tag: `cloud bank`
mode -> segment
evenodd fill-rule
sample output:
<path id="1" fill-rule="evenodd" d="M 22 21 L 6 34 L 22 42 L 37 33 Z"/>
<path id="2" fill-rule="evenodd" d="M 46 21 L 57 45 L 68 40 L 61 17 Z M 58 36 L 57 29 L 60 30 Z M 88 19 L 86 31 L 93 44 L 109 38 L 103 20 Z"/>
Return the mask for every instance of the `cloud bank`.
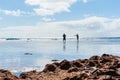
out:
<path id="1" fill-rule="evenodd" d="M 44 37 L 62 37 L 62 34 L 65 33 L 67 34 L 67 37 L 74 37 L 74 36 L 77 32 L 80 36 L 81 37 L 92 37 L 109 36 L 120 36 L 120 18 L 108 18 L 104 17 L 90 16 L 92 17 L 88 17 L 80 20 L 67 21 L 55 22 L 51 22 L 37 23 L 36 26 L 19 26 L 11 27 L 1 28 L 0 31 L 0 37 L 26 37 L 24 38 L 28 37 L 32 37 L 33 39 L 33 37 L 37 38 Z"/>

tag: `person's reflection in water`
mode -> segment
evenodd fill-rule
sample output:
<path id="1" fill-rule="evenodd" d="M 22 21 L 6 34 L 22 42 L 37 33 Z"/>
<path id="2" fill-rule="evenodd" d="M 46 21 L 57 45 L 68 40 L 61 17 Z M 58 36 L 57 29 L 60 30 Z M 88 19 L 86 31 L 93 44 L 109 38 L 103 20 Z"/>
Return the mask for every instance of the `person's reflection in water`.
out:
<path id="1" fill-rule="evenodd" d="M 77 41 L 76 47 L 76 51 L 79 52 L 79 41 Z"/>
<path id="2" fill-rule="evenodd" d="M 66 42 L 63 42 L 63 51 L 66 51 Z"/>

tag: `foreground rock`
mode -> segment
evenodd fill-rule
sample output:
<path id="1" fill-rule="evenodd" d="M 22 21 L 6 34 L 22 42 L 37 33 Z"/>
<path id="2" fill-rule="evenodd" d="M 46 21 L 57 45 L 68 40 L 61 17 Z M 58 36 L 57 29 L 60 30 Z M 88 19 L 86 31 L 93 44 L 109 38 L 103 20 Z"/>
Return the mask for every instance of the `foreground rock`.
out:
<path id="1" fill-rule="evenodd" d="M 82 60 L 79 59 L 74 61 L 70 61 L 64 60 L 59 63 L 55 62 L 56 63 L 48 64 L 46 65 L 44 70 L 42 72 L 30 71 L 32 72 L 22 73 L 20 76 L 21 79 L 30 80 L 35 80 L 33 79 L 38 80 L 120 80 L 120 57 L 116 56 L 108 55 L 109 54 L 104 54 L 101 56 L 92 56 L 91 58 Z"/>
<path id="2" fill-rule="evenodd" d="M 20 79 L 12 74 L 7 70 L 0 69 L 0 80 L 18 80 Z"/>
<path id="3" fill-rule="evenodd" d="M 101 56 L 92 56 L 91 58 L 82 60 L 79 59 L 74 61 L 70 61 L 64 60 L 59 63 L 57 62 L 51 64 L 47 64 L 44 69 L 43 71 L 39 72 L 35 71 L 25 72 L 21 73 L 20 78 L 19 76 L 19 80 L 120 80 L 120 57 L 116 56 L 108 55 L 109 54 L 104 54 Z M 9 73 L 6 73 L 11 75 L 10 79 L 4 79 L 3 80 L 18 80 L 18 78 L 12 75 L 8 72 Z M 8 75 L 1 76 L 4 74 L 0 74 L 1 77 L 4 78 L 8 76 L 8 78 L 10 77 Z M 3 73 L 5 74 L 4 71 Z M 3 79 L 0 79 L 1 80 Z"/>

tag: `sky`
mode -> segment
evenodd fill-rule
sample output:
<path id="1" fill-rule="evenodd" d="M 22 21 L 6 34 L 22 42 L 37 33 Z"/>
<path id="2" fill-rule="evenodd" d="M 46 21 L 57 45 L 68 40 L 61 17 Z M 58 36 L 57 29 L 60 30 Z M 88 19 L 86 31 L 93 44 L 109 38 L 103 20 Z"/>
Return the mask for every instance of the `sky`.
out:
<path id="1" fill-rule="evenodd" d="M 120 36 L 120 4 L 119 6 L 120 0 L 0 0 L 0 38 L 12 37 L 25 38 L 33 38 L 52 37 L 62 37 L 62 33 L 66 33 L 67 37 L 75 37 L 74 35 L 78 33 L 80 36 L 81 37 L 113 37 Z"/>

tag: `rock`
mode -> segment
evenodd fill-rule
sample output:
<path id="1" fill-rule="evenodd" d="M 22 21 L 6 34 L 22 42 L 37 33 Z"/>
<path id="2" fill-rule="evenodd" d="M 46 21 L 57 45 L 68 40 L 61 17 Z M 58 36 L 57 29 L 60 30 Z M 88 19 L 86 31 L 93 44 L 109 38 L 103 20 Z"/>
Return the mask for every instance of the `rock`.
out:
<path id="1" fill-rule="evenodd" d="M 79 67 L 79 68 L 83 66 L 83 64 L 77 61 L 73 61 L 72 64 L 72 66 Z"/>
<path id="2" fill-rule="evenodd" d="M 0 69 L 0 79 L 3 80 L 18 80 L 18 77 L 14 75 L 10 72 L 8 70 Z"/>
<path id="3" fill-rule="evenodd" d="M 69 73 L 74 72 L 78 72 L 80 70 L 76 67 L 73 67 L 69 69 L 68 72 Z"/>
<path id="4" fill-rule="evenodd" d="M 101 62 L 102 63 L 104 64 L 108 62 L 112 62 L 112 60 L 111 59 L 103 58 Z"/>
<path id="5" fill-rule="evenodd" d="M 57 62 L 56 62 L 52 64 L 56 65 L 57 67 L 61 64 Z"/>
<path id="6" fill-rule="evenodd" d="M 88 74 L 84 73 L 78 76 L 78 80 L 83 80 L 88 77 Z"/>
<path id="7" fill-rule="evenodd" d="M 52 64 L 48 64 L 44 67 L 46 68 L 42 71 L 44 72 L 48 72 L 46 71 L 51 72 L 49 71 L 54 72 L 56 69 L 56 65 Z"/>
<path id="8" fill-rule="evenodd" d="M 63 60 L 60 64 L 60 69 L 64 70 L 68 70 L 71 66 L 71 63 L 69 61 L 65 60 Z"/>
<path id="9" fill-rule="evenodd" d="M 36 70 L 35 70 L 28 72 L 24 72 L 20 74 L 20 79 L 27 79 L 31 77 L 32 75 L 36 75 L 37 71 L 36 73 Z"/>
<path id="10" fill-rule="evenodd" d="M 88 60 L 99 60 L 101 58 L 98 56 L 93 56 Z"/>
<path id="11" fill-rule="evenodd" d="M 24 55 L 34 55 L 31 53 L 24 53 Z"/>
<path id="12" fill-rule="evenodd" d="M 56 62 L 60 60 L 54 59 L 50 61 Z"/>
<path id="13" fill-rule="evenodd" d="M 89 67 L 93 67 L 96 66 L 95 62 L 93 61 L 89 61 L 88 65 Z"/>
<path id="14" fill-rule="evenodd" d="M 0 80 L 120 80 L 120 57 L 116 56 L 113 56 L 108 54 L 104 54 L 101 56 L 94 56 L 88 59 L 78 60 L 70 61 L 64 60 L 60 62 L 55 62 L 51 64 L 47 64 L 44 69 L 43 71 L 38 72 L 34 70 L 34 71 L 25 72 L 21 73 L 21 76 L 20 74 L 19 78 L 15 76 L 8 71 L 6 70 L 0 69 Z"/>
<path id="15" fill-rule="evenodd" d="M 80 62 L 83 63 L 85 66 L 88 62 L 88 59 L 85 59 Z"/>
<path id="16" fill-rule="evenodd" d="M 76 77 L 78 76 L 75 76 L 71 78 L 68 77 L 62 80 L 80 80 Z"/>
<path id="17" fill-rule="evenodd" d="M 116 72 L 120 77 L 120 68 L 118 68 L 117 67 Z"/>

